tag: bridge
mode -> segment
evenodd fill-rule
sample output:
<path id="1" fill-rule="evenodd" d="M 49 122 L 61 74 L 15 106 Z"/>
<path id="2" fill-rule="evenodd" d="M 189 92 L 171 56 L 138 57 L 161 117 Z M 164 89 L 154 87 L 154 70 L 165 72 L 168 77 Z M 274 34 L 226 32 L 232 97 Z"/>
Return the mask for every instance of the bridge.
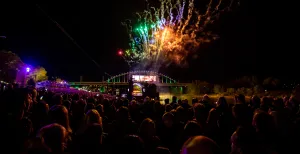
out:
<path id="1" fill-rule="evenodd" d="M 70 86 L 111 86 L 115 85 L 124 86 L 129 85 L 128 82 L 69 82 Z M 186 86 L 191 83 L 170 83 L 172 84 L 168 83 L 157 83 L 154 85 L 159 86 L 169 86 L 167 87 L 174 86 Z"/>
<path id="2" fill-rule="evenodd" d="M 69 82 L 70 86 L 112 86 L 117 85 L 124 86 L 128 85 L 128 83 L 132 75 L 141 75 L 156 76 L 156 80 L 154 83 L 158 86 L 186 86 L 191 83 L 180 83 L 177 81 L 168 76 L 157 72 L 149 71 L 132 71 L 130 72 L 122 73 L 115 76 L 111 76 L 110 78 L 105 81 L 99 82 Z"/>

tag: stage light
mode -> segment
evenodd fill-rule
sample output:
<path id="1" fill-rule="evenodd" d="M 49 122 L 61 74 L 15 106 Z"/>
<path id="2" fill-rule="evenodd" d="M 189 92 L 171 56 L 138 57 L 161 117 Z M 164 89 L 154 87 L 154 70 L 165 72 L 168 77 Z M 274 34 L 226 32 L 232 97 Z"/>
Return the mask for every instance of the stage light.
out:
<path id="1" fill-rule="evenodd" d="M 123 55 L 123 51 L 121 50 L 119 50 L 118 53 L 119 56 L 122 56 Z"/>
<path id="2" fill-rule="evenodd" d="M 30 72 L 30 68 L 28 66 L 26 69 L 26 72 Z"/>

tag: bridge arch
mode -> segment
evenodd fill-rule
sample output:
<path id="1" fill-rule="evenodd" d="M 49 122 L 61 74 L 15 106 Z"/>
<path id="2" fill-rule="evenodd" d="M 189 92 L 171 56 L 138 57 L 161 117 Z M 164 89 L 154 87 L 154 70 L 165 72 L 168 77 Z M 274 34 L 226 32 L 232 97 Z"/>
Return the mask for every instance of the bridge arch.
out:
<path id="1" fill-rule="evenodd" d="M 177 83 L 177 81 L 168 76 L 164 74 L 152 71 L 129 71 L 131 72 L 127 72 L 116 75 L 111 77 L 107 80 L 106 81 L 106 82 L 119 83 L 126 83 L 124 82 L 128 83 L 129 79 L 130 79 L 131 75 L 153 75 L 157 76 L 157 79 L 159 83 Z"/>

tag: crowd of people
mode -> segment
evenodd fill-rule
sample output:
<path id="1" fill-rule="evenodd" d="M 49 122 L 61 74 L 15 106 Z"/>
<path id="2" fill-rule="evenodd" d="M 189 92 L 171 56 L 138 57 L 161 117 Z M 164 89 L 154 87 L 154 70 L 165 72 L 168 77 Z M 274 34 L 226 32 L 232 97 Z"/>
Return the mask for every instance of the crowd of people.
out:
<path id="1" fill-rule="evenodd" d="M 292 97 L 279 98 L 275 97 L 261 97 L 253 96 L 250 102 L 246 102 L 244 95 L 236 95 L 234 104 L 227 104 L 225 97 L 220 97 L 217 102 L 212 102 L 207 94 L 200 99 L 193 99 L 191 103 L 186 100 L 178 100 L 175 96 L 170 100 L 166 99 L 164 104 L 148 97 L 142 100 L 134 100 L 106 98 L 101 95 L 88 95 L 76 93 L 68 93 L 48 91 L 43 90 L 39 91 L 33 88 L 16 88 L 10 87 L 0 93 L 1 116 L 2 122 L 1 149 L 3 153 L 59 153 L 82 154 L 95 153 L 112 154 L 116 153 L 147 154 L 227 154 L 277 154 L 299 153 L 297 146 L 299 142 L 299 102 Z"/>

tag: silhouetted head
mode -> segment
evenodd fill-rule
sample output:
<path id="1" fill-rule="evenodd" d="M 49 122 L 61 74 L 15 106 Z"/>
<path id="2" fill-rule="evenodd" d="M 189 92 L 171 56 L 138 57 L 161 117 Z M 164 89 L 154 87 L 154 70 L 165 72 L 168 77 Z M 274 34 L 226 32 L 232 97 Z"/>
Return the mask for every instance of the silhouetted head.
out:
<path id="1" fill-rule="evenodd" d="M 135 135 L 128 135 L 124 137 L 122 143 L 123 147 L 122 145 L 122 153 L 139 154 L 143 154 L 145 152 L 144 149 L 144 143 L 143 141 L 139 136 Z"/>
<path id="2" fill-rule="evenodd" d="M 203 131 L 202 133 L 202 129 L 200 125 L 195 121 L 191 121 L 187 122 L 187 123 L 184 128 L 184 134 L 186 137 L 190 137 L 200 135 L 202 135 Z"/>
<path id="3" fill-rule="evenodd" d="M 124 120 L 128 120 L 130 116 L 129 113 L 129 111 L 127 107 L 122 106 L 122 107 L 119 108 L 116 112 L 116 116 L 117 120 L 122 120 L 120 121 Z"/>
<path id="4" fill-rule="evenodd" d="M 194 136 L 196 137 L 192 137 L 187 140 L 182 147 L 181 152 L 181 154 L 221 154 L 219 146 L 211 139 L 207 137 L 203 136 Z"/>
<path id="5" fill-rule="evenodd" d="M 63 152 L 64 150 L 64 145 L 66 140 L 66 136 L 67 136 L 66 130 L 63 126 L 56 123 L 52 123 L 54 124 L 47 125 L 40 129 L 39 135 L 42 140 L 43 144 L 47 147 L 49 152 Z"/>
<path id="6" fill-rule="evenodd" d="M 216 105 L 217 105 L 217 109 L 218 108 L 226 109 L 228 106 L 227 102 L 225 98 L 226 97 L 219 97 L 219 98 Z"/>
<path id="7" fill-rule="evenodd" d="M 174 115 L 172 113 L 168 112 L 164 114 L 162 118 L 164 124 L 167 128 L 171 128 L 173 126 L 174 122 Z"/>
<path id="8" fill-rule="evenodd" d="M 68 133 L 71 133 L 72 131 L 71 126 L 70 128 L 69 117 L 68 111 L 64 106 L 60 105 L 55 105 L 50 108 L 49 113 L 50 122 L 55 123 L 57 123 L 61 125 L 66 129 Z"/>
<path id="9" fill-rule="evenodd" d="M 242 94 L 238 94 L 240 95 L 236 95 L 235 98 L 236 104 L 245 104 L 246 103 L 245 96 Z"/>
<path id="10" fill-rule="evenodd" d="M 93 109 L 92 109 L 88 111 L 86 115 L 86 124 L 89 124 L 87 125 L 91 124 L 96 123 L 100 125 L 102 125 L 102 119 L 100 115 L 97 110 Z"/>
<path id="11" fill-rule="evenodd" d="M 140 130 L 140 135 L 142 138 L 145 137 L 152 137 L 156 135 L 156 128 L 155 123 L 152 119 L 148 118 L 147 118 L 143 120 L 140 126 L 139 132 Z"/>
<path id="12" fill-rule="evenodd" d="M 171 154 L 170 150 L 168 148 L 162 147 L 157 147 L 155 153 L 156 154 Z"/>

